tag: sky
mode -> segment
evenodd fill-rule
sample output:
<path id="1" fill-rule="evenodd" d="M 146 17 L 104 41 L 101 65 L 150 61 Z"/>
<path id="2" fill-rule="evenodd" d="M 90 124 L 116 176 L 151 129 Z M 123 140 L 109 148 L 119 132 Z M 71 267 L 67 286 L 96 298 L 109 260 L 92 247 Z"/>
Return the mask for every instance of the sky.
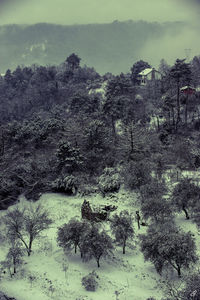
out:
<path id="1" fill-rule="evenodd" d="M 116 20 L 120 21 L 133 20 L 143 20 L 151 22 L 184 21 L 190 26 L 184 28 L 178 37 L 175 35 L 166 35 L 154 42 L 148 41 L 141 51 L 140 58 L 149 62 L 153 65 L 157 66 L 160 59 L 164 57 L 169 63 L 173 63 L 176 57 L 185 57 L 185 49 L 190 48 L 190 54 L 188 60 L 195 55 L 199 55 L 200 43 L 199 35 L 200 29 L 200 0 L 0 0 L 0 25 L 9 24 L 23 24 L 50 23 L 66 25 L 101 23 L 110 23 Z M 157 56 L 159 52 L 160 57 Z"/>
<path id="2" fill-rule="evenodd" d="M 115 20 L 121 21 L 128 20 L 140 20 L 164 22 L 167 21 L 186 21 L 194 23 L 198 23 L 198 19 L 200 16 L 200 0 L 0 0 L 0 25 L 5 24 L 31 24 L 44 22 L 70 25 L 71 24 L 105 23 L 109 23 Z"/>

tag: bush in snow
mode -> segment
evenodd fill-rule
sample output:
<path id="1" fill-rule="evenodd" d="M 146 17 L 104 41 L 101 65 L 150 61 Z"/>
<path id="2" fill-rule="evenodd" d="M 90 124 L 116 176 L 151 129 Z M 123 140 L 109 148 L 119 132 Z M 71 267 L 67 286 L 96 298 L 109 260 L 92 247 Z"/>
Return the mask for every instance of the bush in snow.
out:
<path id="1" fill-rule="evenodd" d="M 129 189 L 132 190 L 137 189 L 144 185 L 149 183 L 151 180 L 151 166 L 149 162 L 147 161 L 131 161 L 123 167 L 122 171 L 122 175 L 124 179 L 125 186 Z"/>
<path id="2" fill-rule="evenodd" d="M 120 182 L 119 175 L 114 168 L 105 168 L 103 173 L 99 178 L 99 183 L 98 181 L 100 191 L 104 194 L 102 195 L 104 195 L 109 192 L 118 192 L 120 188 Z"/>
<path id="3" fill-rule="evenodd" d="M 57 179 L 52 183 L 52 187 L 54 191 L 59 192 L 66 193 L 72 195 L 72 194 L 76 194 L 77 190 L 77 179 L 72 175 L 69 176 L 61 177 Z"/>
<path id="4" fill-rule="evenodd" d="M 98 287 L 98 283 L 97 279 L 99 278 L 95 271 L 94 271 L 90 273 L 86 276 L 82 278 L 82 284 L 88 292 L 89 291 L 96 291 L 97 287 Z"/>

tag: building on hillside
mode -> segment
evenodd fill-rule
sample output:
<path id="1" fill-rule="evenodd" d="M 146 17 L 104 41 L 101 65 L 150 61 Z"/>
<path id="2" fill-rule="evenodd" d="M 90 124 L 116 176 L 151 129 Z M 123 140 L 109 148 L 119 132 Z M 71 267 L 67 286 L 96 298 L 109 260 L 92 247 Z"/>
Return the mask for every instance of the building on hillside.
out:
<path id="1" fill-rule="evenodd" d="M 186 95 L 190 95 L 195 93 L 196 91 L 196 89 L 195 88 L 188 85 L 183 87 L 179 90 Z"/>
<path id="2" fill-rule="evenodd" d="M 138 74 L 138 80 L 140 81 L 140 85 L 145 85 L 149 82 L 151 81 L 160 80 L 162 76 L 161 77 L 161 73 L 154 68 L 147 68 L 145 69 Z"/>

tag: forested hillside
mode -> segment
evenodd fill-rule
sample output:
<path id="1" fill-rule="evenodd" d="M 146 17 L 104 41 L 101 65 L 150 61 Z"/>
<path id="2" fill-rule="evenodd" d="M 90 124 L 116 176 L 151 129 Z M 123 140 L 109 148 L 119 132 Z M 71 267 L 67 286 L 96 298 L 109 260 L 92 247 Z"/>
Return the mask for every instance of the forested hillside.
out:
<path id="1" fill-rule="evenodd" d="M 0 240 L 4 246 L 0 252 L 2 258 L 0 272 L 5 293 L 10 290 L 15 295 L 13 288 L 18 280 L 26 287 L 24 292 L 29 293 L 29 284 L 38 294 L 38 299 L 65 299 L 66 295 L 72 299 L 88 299 L 88 291 L 101 291 L 95 294 L 93 299 L 98 300 L 107 295 L 108 299 L 132 300 L 134 296 L 136 300 L 152 299 L 173 300 L 200 299 L 199 275 L 198 270 L 199 265 L 200 187 L 199 182 L 200 150 L 200 57 L 196 56 L 187 64 L 185 60 L 177 59 L 171 67 L 164 59 L 160 63 L 159 71 L 162 76 L 159 80 L 149 80 L 146 85 L 140 85 L 139 72 L 152 66 L 147 62 L 140 60 L 129 66 L 130 72 L 117 75 L 109 73 L 102 76 L 96 72 L 94 68 L 81 67 L 81 58 L 72 52 L 60 65 L 22 67 L 18 66 L 14 71 L 8 69 L 4 76 L 0 76 L 0 189 L 1 229 Z M 122 282 L 118 271 L 127 276 L 127 283 Z M 87 263 L 87 267 L 80 265 L 80 261 Z M 79 289 L 84 287 L 81 297 Z M 62 275 L 61 267 L 65 276 L 61 279 Z M 112 290 L 112 299 L 108 292 Z M 66 265 L 66 258 L 71 262 Z M 34 297 L 30 292 L 30 300 Z M 18 289 L 17 296 L 21 293 Z M 144 292 L 142 285 L 144 280 Z M 64 283 L 69 282 L 67 287 Z"/>
<path id="2" fill-rule="evenodd" d="M 51 65 L 58 64 L 73 52 L 77 53 L 82 59 L 84 64 L 93 67 L 102 74 L 107 72 L 111 72 L 115 74 L 128 71 L 130 64 L 140 58 L 140 52 L 146 47 L 148 43 L 152 44 L 157 43 L 159 46 L 159 41 L 166 36 L 178 38 L 181 33 L 184 32 L 184 28 L 188 28 L 188 25 L 181 22 L 157 23 L 151 23 L 143 21 L 134 21 L 120 22 L 116 21 L 110 24 L 99 24 L 83 25 L 65 26 L 49 24 L 21 25 L 8 25 L 0 26 L 0 73 L 4 73 L 9 68 L 13 70 L 19 65 L 24 65 L 26 66 L 34 64 L 45 65 Z"/>

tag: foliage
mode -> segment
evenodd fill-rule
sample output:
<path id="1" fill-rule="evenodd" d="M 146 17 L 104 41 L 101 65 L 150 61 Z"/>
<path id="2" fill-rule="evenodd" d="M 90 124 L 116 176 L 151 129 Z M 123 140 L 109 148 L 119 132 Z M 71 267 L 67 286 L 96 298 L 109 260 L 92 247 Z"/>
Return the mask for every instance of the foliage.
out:
<path id="1" fill-rule="evenodd" d="M 81 166 L 83 163 L 83 159 L 80 153 L 80 149 L 78 147 L 74 147 L 68 142 L 61 142 L 57 151 L 57 155 L 59 162 L 59 168 L 61 168 L 66 172 L 70 174 L 71 174 L 75 171 L 80 170 Z"/>
<path id="2" fill-rule="evenodd" d="M 113 249 L 112 242 L 111 238 L 109 237 L 105 231 L 98 232 L 100 231 L 97 227 L 93 226 L 82 238 L 80 245 L 82 256 L 83 261 L 87 261 L 93 259 L 91 258 L 95 258 L 98 267 L 100 267 L 100 263 L 99 262 L 101 257 L 103 256 L 107 256 L 111 251 Z"/>
<path id="3" fill-rule="evenodd" d="M 154 197 L 148 198 L 144 201 L 141 204 L 141 209 L 143 216 L 145 220 L 148 220 L 149 218 L 156 222 L 161 222 L 168 220 L 172 220 L 173 216 L 172 214 L 173 210 L 172 211 L 171 203 L 167 201 L 167 200 L 160 197 L 156 197 L 156 194 Z"/>
<path id="4" fill-rule="evenodd" d="M 181 276 L 181 269 L 184 268 L 188 269 L 192 263 L 197 261 L 195 241 L 191 232 L 186 233 L 182 231 L 174 226 L 173 222 L 169 223 L 165 223 L 158 225 L 160 226 L 154 224 L 149 227 L 146 235 L 140 235 L 141 245 L 141 251 L 143 252 L 145 260 L 150 260 L 154 265 L 158 273 L 162 273 L 163 267 L 170 266 L 176 270 L 179 276 Z"/>
<path id="5" fill-rule="evenodd" d="M 6 262 L 5 262 L 10 271 L 10 274 L 12 274 L 10 268 L 13 267 L 13 273 L 14 275 L 17 271 L 17 266 L 21 265 L 22 261 L 23 262 L 22 258 L 24 254 L 24 252 L 22 248 L 22 244 L 18 241 L 13 240 L 11 244 L 11 247 L 10 247 L 6 257 Z"/>
<path id="6" fill-rule="evenodd" d="M 89 291 L 96 291 L 97 287 L 98 287 L 98 283 L 97 279 L 99 279 L 99 276 L 95 273 L 97 272 L 93 271 L 92 272 L 82 278 L 82 284 L 88 292 Z"/>
<path id="7" fill-rule="evenodd" d="M 198 186 L 193 183 L 190 179 L 184 178 L 176 185 L 172 193 L 172 204 L 176 206 L 177 211 L 184 211 L 185 215 L 186 215 L 186 219 L 188 219 L 190 218 L 187 210 L 194 207 L 197 202 L 198 202 L 199 198 L 199 194 L 200 190 Z"/>
<path id="8" fill-rule="evenodd" d="M 137 162 L 131 161 L 123 166 L 122 172 L 122 176 L 126 187 L 130 189 L 131 190 L 137 189 L 151 181 L 151 165 L 148 161 L 142 160 L 144 161 L 139 161 Z"/>
<path id="9" fill-rule="evenodd" d="M 68 175 L 70 176 L 62 176 L 57 179 L 52 183 L 52 187 L 54 191 L 64 193 L 70 194 L 75 194 L 77 191 L 77 187 L 78 181 L 77 183 L 77 178 L 72 175 Z"/>
<path id="10" fill-rule="evenodd" d="M 174 83 L 176 86 L 177 93 L 176 98 L 176 119 L 175 130 L 177 131 L 179 123 L 180 123 L 181 119 L 180 113 L 181 113 L 180 93 L 180 87 L 185 85 L 189 85 L 191 81 L 191 70 L 189 64 L 185 63 L 185 59 L 182 60 L 178 59 L 177 59 L 174 65 L 175 66 L 172 66 L 169 72 L 169 77 L 173 84 Z M 185 119 L 185 123 L 187 124 L 187 122 Z"/>
<path id="11" fill-rule="evenodd" d="M 5 225 L 6 223 L 8 237 L 12 240 L 19 239 L 24 245 L 29 257 L 31 255 L 33 242 L 43 230 L 47 229 L 52 222 L 49 216 L 47 209 L 46 211 L 40 204 L 35 206 L 31 205 L 26 209 L 21 209 L 17 207 L 12 210 L 9 210 L 4 218 Z"/>
<path id="12" fill-rule="evenodd" d="M 199 299 L 200 295 L 200 276 L 198 272 L 196 272 L 191 274 L 190 274 L 185 277 L 187 278 L 184 278 L 185 283 L 185 287 L 181 290 L 180 295 L 181 300 L 188 299 L 192 299 L 196 300 Z"/>
<path id="13" fill-rule="evenodd" d="M 83 236 L 84 235 L 88 232 L 90 228 L 90 224 L 85 221 L 80 221 L 73 219 L 72 219 L 67 223 L 69 224 L 64 224 L 63 226 L 58 228 L 58 232 L 57 239 L 58 245 L 64 249 L 65 250 L 71 249 L 73 246 L 76 254 L 78 246 L 80 249 L 80 243 Z"/>
<path id="14" fill-rule="evenodd" d="M 105 194 L 109 192 L 118 192 L 120 188 L 120 180 L 119 175 L 115 169 L 113 168 L 105 168 L 103 173 L 99 178 L 99 188 L 102 193 Z"/>
<path id="15" fill-rule="evenodd" d="M 151 180 L 149 183 L 142 186 L 141 186 L 139 191 L 140 193 L 140 198 L 141 202 L 144 202 L 148 200 L 148 198 L 152 198 L 154 197 L 159 198 L 163 196 L 163 195 L 167 193 L 167 188 L 164 182 L 162 180 L 162 182 L 158 180 L 155 178 L 151 178 Z"/>
<path id="16" fill-rule="evenodd" d="M 132 218 L 128 211 L 126 210 L 120 212 L 120 215 L 115 214 L 111 220 L 111 229 L 113 234 L 115 235 L 115 239 L 118 244 L 123 246 L 123 254 L 125 254 L 126 243 L 128 239 L 132 239 L 134 235 L 134 231 L 132 223 Z"/>
<path id="17" fill-rule="evenodd" d="M 81 59 L 74 53 L 73 53 L 68 57 L 67 57 L 66 61 L 69 67 L 73 70 L 74 70 L 74 69 L 79 67 L 80 61 Z"/>

